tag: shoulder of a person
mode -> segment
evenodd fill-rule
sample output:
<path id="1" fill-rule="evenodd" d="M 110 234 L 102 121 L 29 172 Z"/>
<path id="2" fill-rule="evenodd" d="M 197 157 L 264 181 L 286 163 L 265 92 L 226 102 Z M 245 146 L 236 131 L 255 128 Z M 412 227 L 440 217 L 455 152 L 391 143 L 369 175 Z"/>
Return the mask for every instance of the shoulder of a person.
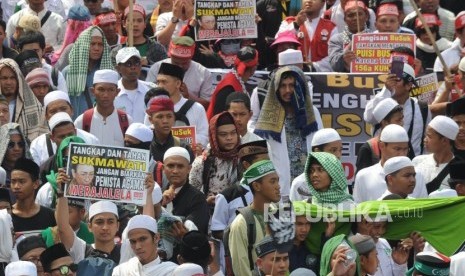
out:
<path id="1" fill-rule="evenodd" d="M 439 16 L 443 16 L 442 15 L 446 16 L 451 19 L 454 20 L 455 20 L 455 14 L 452 12 L 448 10 L 441 7 L 440 8 L 439 6 L 438 11 Z M 440 19 L 443 20 L 443 18 Z"/>
<path id="2" fill-rule="evenodd" d="M 30 145 L 30 147 L 39 146 L 37 145 L 42 143 L 45 142 L 46 138 L 46 133 L 44 133 L 40 135 L 34 139 L 32 141 Z"/>
<path id="3" fill-rule="evenodd" d="M 405 24 L 406 22 L 415 18 L 417 17 L 415 16 L 417 16 L 415 11 L 412 12 L 405 16 L 403 23 Z"/>

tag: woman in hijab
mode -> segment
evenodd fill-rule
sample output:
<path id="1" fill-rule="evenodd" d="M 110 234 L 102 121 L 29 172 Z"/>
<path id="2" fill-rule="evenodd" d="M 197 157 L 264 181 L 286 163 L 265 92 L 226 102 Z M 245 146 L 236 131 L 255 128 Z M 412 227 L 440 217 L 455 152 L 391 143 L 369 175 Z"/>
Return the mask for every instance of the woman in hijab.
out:
<path id="1" fill-rule="evenodd" d="M 325 244 L 323 248 L 321 256 L 320 269 L 320 276 L 333 275 L 342 275 L 351 276 L 360 275 L 360 259 L 355 248 L 352 244 L 343 233 L 328 240 Z"/>
<path id="2" fill-rule="evenodd" d="M 110 54 L 110 49 L 102 30 L 96 26 L 91 26 L 83 32 L 76 41 L 69 55 L 69 65 L 63 70 L 66 80 L 69 94 L 75 117 L 81 114 L 86 110 L 93 107 L 95 98 L 89 90 L 92 87 L 94 74 L 97 70 L 106 69 L 113 69 Z"/>
<path id="3" fill-rule="evenodd" d="M 215 195 L 239 181 L 238 158 L 237 156 L 240 143 L 240 138 L 233 116 L 228 112 L 223 112 L 216 115 L 210 120 L 209 131 L 210 148 L 206 154 L 199 156 L 194 160 L 189 177 L 189 183 L 193 186 L 204 192 L 207 197 L 207 201 L 210 205 L 214 205 Z"/>
<path id="4" fill-rule="evenodd" d="M 15 123 L 9 123 L 0 127 L 0 155 L 1 165 L 5 170 L 7 175 L 6 180 L 6 186 L 10 188 L 11 172 L 17 160 L 25 157 L 29 159 L 32 159 L 31 155 L 29 151 L 29 146 L 27 141 L 21 130 L 20 125 Z"/>
<path id="5" fill-rule="evenodd" d="M 343 167 L 339 159 L 332 154 L 324 152 L 314 152 L 310 153 L 305 166 L 306 180 L 312 195 L 312 203 L 320 205 L 329 205 L 339 206 L 346 210 L 354 206 L 355 204 L 351 195 L 347 191 L 347 182 Z"/>

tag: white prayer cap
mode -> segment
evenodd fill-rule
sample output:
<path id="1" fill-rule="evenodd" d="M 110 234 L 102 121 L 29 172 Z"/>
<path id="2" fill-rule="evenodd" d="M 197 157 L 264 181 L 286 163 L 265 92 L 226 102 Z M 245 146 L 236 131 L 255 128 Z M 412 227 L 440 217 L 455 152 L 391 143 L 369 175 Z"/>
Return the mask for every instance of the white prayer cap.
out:
<path id="1" fill-rule="evenodd" d="M 458 67 L 460 71 L 465 72 L 465 57 L 463 57 L 460 61 L 459 66 L 460 67 Z"/>
<path id="2" fill-rule="evenodd" d="M 292 276 L 316 276 L 316 275 L 312 270 L 305 268 L 297 268 L 289 275 Z"/>
<path id="3" fill-rule="evenodd" d="M 129 220 L 127 226 L 127 233 L 129 234 L 130 231 L 136 229 L 145 229 L 150 231 L 154 233 L 158 233 L 157 225 L 157 221 L 153 218 L 147 215 L 136 215 Z"/>
<path id="4" fill-rule="evenodd" d="M 109 69 L 101 69 L 103 70 L 98 70 L 94 73 L 93 84 L 104 83 L 109 83 L 113 84 L 118 85 L 119 75 L 117 72 Z"/>
<path id="5" fill-rule="evenodd" d="M 428 198 L 440 198 L 453 197 L 457 197 L 458 195 L 456 191 L 457 190 L 449 189 L 443 189 L 441 190 L 437 190 L 429 194 Z"/>
<path id="6" fill-rule="evenodd" d="M 396 102 L 396 101 L 391 98 L 387 98 L 383 100 L 374 108 L 373 115 L 377 122 L 379 123 L 386 118 L 387 115 L 395 108 L 400 105 Z"/>
<path id="7" fill-rule="evenodd" d="M 408 134 L 407 133 L 403 127 L 395 124 L 390 124 L 385 127 L 382 131 L 380 137 L 380 141 L 388 143 L 390 143 L 409 142 Z"/>
<path id="8" fill-rule="evenodd" d="M 37 276 L 37 269 L 34 263 L 27 261 L 16 261 L 8 264 L 5 269 L 5 276 Z"/>
<path id="9" fill-rule="evenodd" d="M 68 113 L 64 112 L 59 112 L 55 114 L 49 119 L 48 124 L 51 131 L 58 125 L 64 122 L 68 122 L 73 123 L 73 122 L 71 118 Z"/>
<path id="10" fill-rule="evenodd" d="M 165 152 L 163 160 L 164 161 L 168 158 L 174 156 L 178 156 L 183 157 L 188 160 L 189 163 L 190 161 L 190 157 L 189 153 L 185 148 L 181 147 L 171 147 Z"/>
<path id="11" fill-rule="evenodd" d="M 92 204 L 89 209 L 89 221 L 96 215 L 103 213 L 110 213 L 115 214 L 119 218 L 117 206 L 112 202 L 106 200 L 102 200 Z"/>
<path id="12" fill-rule="evenodd" d="M 440 115 L 438 115 L 431 120 L 428 126 L 432 128 L 437 132 L 443 136 L 451 140 L 455 140 L 457 136 L 459 131 L 459 127 L 457 123 L 452 119 L 446 116 Z"/>
<path id="13" fill-rule="evenodd" d="M 325 128 L 318 130 L 313 136 L 311 146 L 313 147 L 333 142 L 342 140 L 340 136 L 336 130 L 332 128 Z"/>
<path id="14" fill-rule="evenodd" d="M 64 100 L 69 103 L 70 103 L 70 99 L 68 94 L 67 93 L 62 91 L 56 90 L 57 91 L 48 92 L 44 98 L 44 108 L 48 108 L 46 107 L 52 102 L 58 100 Z"/>
<path id="15" fill-rule="evenodd" d="M 159 184 L 155 182 L 155 185 L 152 194 L 152 200 L 153 204 L 159 204 L 162 199 L 162 193 L 161 188 Z M 146 203 L 142 203 L 138 206 L 142 206 Z"/>
<path id="16" fill-rule="evenodd" d="M 142 142 L 151 142 L 153 138 L 153 131 L 149 127 L 144 124 L 140 123 L 132 123 L 127 129 L 125 134 L 129 135 L 141 141 Z"/>
<path id="17" fill-rule="evenodd" d="M 278 65 L 280 66 L 296 64 L 300 64 L 303 63 L 303 58 L 302 53 L 300 50 L 288 49 L 278 54 Z"/>
<path id="18" fill-rule="evenodd" d="M 121 48 L 117 53 L 116 58 L 116 64 L 124 63 L 128 61 L 130 58 L 134 56 L 139 58 L 140 60 L 141 56 L 138 50 L 134 47 L 123 47 L 125 48 Z"/>
<path id="19" fill-rule="evenodd" d="M 412 162 L 408 157 L 402 156 L 398 156 L 388 159 L 384 164 L 384 165 L 383 169 L 386 176 L 398 171 L 406 167 L 412 167 L 414 166 Z"/>
<path id="20" fill-rule="evenodd" d="M 192 263 L 184 263 L 180 265 L 174 270 L 172 275 L 175 276 L 201 276 L 205 275 L 202 267 L 199 265 Z"/>

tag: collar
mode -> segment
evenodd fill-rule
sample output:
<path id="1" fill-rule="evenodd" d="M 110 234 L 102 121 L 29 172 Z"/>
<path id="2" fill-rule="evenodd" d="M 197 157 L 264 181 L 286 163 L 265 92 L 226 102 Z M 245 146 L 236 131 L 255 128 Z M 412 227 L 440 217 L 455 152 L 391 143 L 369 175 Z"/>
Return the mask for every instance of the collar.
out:
<path id="1" fill-rule="evenodd" d="M 122 79 L 118 80 L 118 85 L 117 85 L 121 90 L 119 94 L 119 95 L 123 95 L 124 94 L 128 95 L 127 91 L 131 91 L 133 90 L 128 90 L 125 88 L 124 87 L 122 83 Z M 141 81 L 139 80 L 137 80 L 137 88 L 135 89 L 137 93 L 142 94 L 144 94 L 143 93 L 140 88 L 141 86 Z"/>
<path id="2" fill-rule="evenodd" d="M 47 10 L 44 6 L 44 9 L 38 13 L 34 11 L 33 11 L 28 5 L 26 10 L 28 13 L 38 16 L 41 20 L 42 18 L 45 14 L 47 11 Z"/>
<path id="3" fill-rule="evenodd" d="M 158 257 L 154 260 L 144 265 L 141 266 L 145 269 L 146 268 L 147 268 L 157 265 L 161 263 L 161 260 L 159 256 L 156 256 Z"/>

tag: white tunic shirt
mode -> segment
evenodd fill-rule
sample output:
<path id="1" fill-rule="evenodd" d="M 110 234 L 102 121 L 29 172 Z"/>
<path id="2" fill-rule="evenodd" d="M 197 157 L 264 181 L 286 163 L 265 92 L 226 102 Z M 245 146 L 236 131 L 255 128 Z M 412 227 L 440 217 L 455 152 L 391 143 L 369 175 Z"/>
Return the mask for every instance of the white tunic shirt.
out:
<path id="1" fill-rule="evenodd" d="M 186 112 L 186 116 L 189 121 L 190 125 L 196 127 L 196 141 L 201 144 L 204 148 L 207 146 L 209 138 L 208 137 L 208 129 L 209 127 L 205 109 L 202 105 L 198 103 L 194 103 L 194 105 Z M 174 104 L 174 112 L 178 112 L 187 100 L 187 99 L 182 97 L 178 102 Z"/>
<path id="2" fill-rule="evenodd" d="M 138 81 L 138 86 L 136 90 L 126 90 L 123 86 L 121 78 L 118 82 L 118 86 L 121 90 L 118 95 L 115 99 L 114 104 L 116 108 L 124 111 L 133 118 L 134 122 L 143 123 L 144 121 L 146 107 L 145 105 L 144 98 L 147 92 L 147 91 L 151 89 L 149 83 L 139 80 Z"/>
<path id="3" fill-rule="evenodd" d="M 450 48 L 447 49 L 442 52 L 441 53 L 441 57 L 442 56 L 447 66 L 451 67 L 453 65 L 459 64 L 462 54 L 461 55 L 462 50 L 465 50 L 462 46 L 461 48 L 461 42 L 459 38 L 458 38 L 453 41 L 453 42 Z M 433 68 L 434 72 L 442 72 L 443 70 L 443 66 L 439 59 L 440 58 L 436 58 Z"/>
<path id="4" fill-rule="evenodd" d="M 119 119 L 116 107 L 112 114 L 104 119 L 102 115 L 98 113 L 97 109 L 95 106 L 91 122 L 90 133 L 94 134 L 99 140 L 102 145 L 115 146 L 124 147 L 124 136 L 120 126 Z M 83 113 L 74 122 L 76 128 L 83 129 Z M 132 119 L 128 114 L 128 125 L 132 124 Z"/>
<path id="5" fill-rule="evenodd" d="M 384 238 L 379 238 L 376 244 L 376 251 L 377 249 L 379 263 L 378 268 L 374 276 L 404 276 L 407 270 L 407 263 L 400 265 L 394 262 L 392 258 L 392 249 L 388 242 Z"/>
<path id="6" fill-rule="evenodd" d="M 290 192 L 290 196 L 289 196 L 291 201 L 307 201 L 312 198 L 311 197 L 311 192 L 309 188 L 305 178 L 305 173 L 302 173 L 293 180 L 291 185 Z"/>
<path id="7" fill-rule="evenodd" d="M 424 177 L 426 183 L 428 183 L 434 179 L 444 168 L 448 163 L 442 163 L 437 165 L 432 153 L 426 155 L 422 155 L 415 157 L 412 161 L 415 167 L 415 170 L 421 172 Z M 439 189 L 449 189 L 450 187 L 448 183 L 449 175 L 448 173 L 442 181 Z"/>
<path id="8" fill-rule="evenodd" d="M 160 256 L 148 264 L 142 265 L 137 257 L 130 258 L 130 260 L 115 267 L 113 271 L 112 276 L 149 276 L 153 275 L 162 276 L 171 276 L 173 272 L 178 266 L 177 264 L 170 262 L 161 262 Z"/>
<path id="9" fill-rule="evenodd" d="M 387 185 L 385 181 L 385 176 L 383 168 L 379 162 L 378 163 L 369 167 L 360 170 L 356 177 L 354 187 L 353 196 L 356 203 L 360 203 L 365 201 L 376 200 L 380 198 L 384 193 L 387 189 Z M 417 198 L 425 198 L 428 196 L 423 176 L 416 170 L 416 184 L 414 190 L 410 196 Z"/>
<path id="10" fill-rule="evenodd" d="M 50 157 L 48 153 L 47 141 L 46 134 L 42 134 L 31 142 L 30 151 L 34 161 L 40 166 Z M 98 138 L 94 135 L 85 131 L 80 129 L 76 129 L 76 135 L 84 140 L 86 144 L 100 145 L 100 143 Z M 56 143 L 50 140 L 52 147 L 53 152 L 55 155 L 57 147 Z"/>

